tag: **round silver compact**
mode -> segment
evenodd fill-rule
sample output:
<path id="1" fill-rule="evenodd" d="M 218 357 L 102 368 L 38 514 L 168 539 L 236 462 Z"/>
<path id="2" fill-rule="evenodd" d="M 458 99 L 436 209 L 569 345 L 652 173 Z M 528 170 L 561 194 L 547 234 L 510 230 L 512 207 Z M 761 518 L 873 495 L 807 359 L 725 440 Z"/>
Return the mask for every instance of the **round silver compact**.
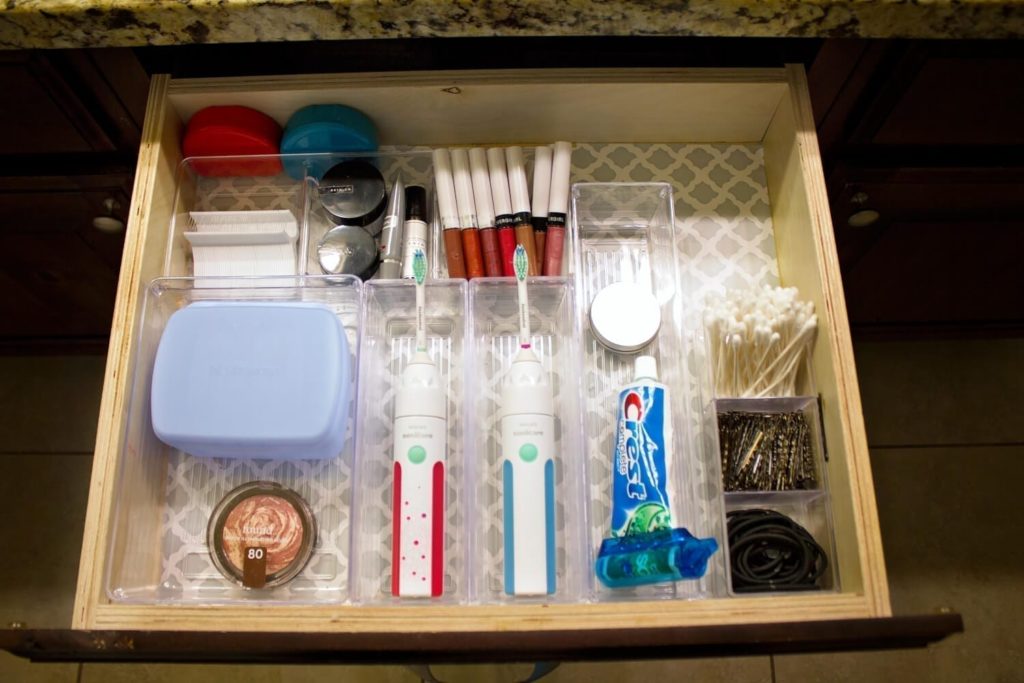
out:
<path id="1" fill-rule="evenodd" d="M 638 284 L 627 282 L 619 282 L 607 286 L 597 293 L 591 305 L 589 316 L 592 330 L 596 339 L 603 345 L 616 352 L 629 353 L 638 351 L 650 343 L 655 337 L 660 329 L 661 319 L 660 307 L 657 300 L 648 289 Z"/>
<path id="2" fill-rule="evenodd" d="M 382 218 L 385 208 L 387 196 L 384 178 L 374 165 L 362 159 L 343 161 L 330 168 L 319 182 L 319 196 L 322 204 L 334 223 L 354 225 L 365 227 L 375 237 L 382 229 Z"/>
<path id="3" fill-rule="evenodd" d="M 364 228 L 354 225 L 338 225 L 328 231 L 319 242 L 317 248 L 318 261 L 323 272 L 330 275 L 343 274 L 355 275 L 365 280 L 372 276 L 376 269 L 379 255 L 376 241 Z"/>

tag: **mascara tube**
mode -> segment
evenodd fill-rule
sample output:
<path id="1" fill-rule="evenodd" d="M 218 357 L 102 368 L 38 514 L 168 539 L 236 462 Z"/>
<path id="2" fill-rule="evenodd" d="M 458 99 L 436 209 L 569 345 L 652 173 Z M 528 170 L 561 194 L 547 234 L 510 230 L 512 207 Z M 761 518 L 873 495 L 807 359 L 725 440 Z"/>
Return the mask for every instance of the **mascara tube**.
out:
<path id="1" fill-rule="evenodd" d="M 405 203 L 404 244 L 403 248 L 401 278 L 410 279 L 414 278 L 413 264 L 416 251 L 427 253 L 427 239 L 428 227 L 426 221 L 426 189 L 416 185 L 405 188 Z"/>
<path id="2" fill-rule="evenodd" d="M 529 192 L 526 178 L 525 167 L 521 147 L 514 146 L 506 148 L 506 159 L 508 167 L 508 175 L 514 218 L 514 226 L 516 242 L 525 248 L 528 261 L 528 275 L 533 276 L 538 275 L 540 271 L 530 211 Z"/>
<path id="3" fill-rule="evenodd" d="M 489 148 L 487 152 L 491 188 L 495 214 L 495 224 L 497 229 L 501 260 L 502 276 L 514 277 L 513 257 L 516 245 L 516 239 L 514 229 L 515 222 L 513 216 L 508 177 L 506 171 L 505 154 L 503 148 Z"/>
<path id="4" fill-rule="evenodd" d="M 433 157 L 436 191 L 441 225 L 443 234 L 449 278 L 466 278 L 466 271 L 456 199 L 449 154 L 447 148 L 433 150 Z"/>
<path id="5" fill-rule="evenodd" d="M 486 151 L 481 148 L 471 148 L 469 152 L 469 159 L 473 185 L 473 192 L 475 200 L 480 239 L 485 275 L 489 277 L 498 277 L 502 275 L 501 254 L 492 201 L 492 192 L 487 162 Z"/>

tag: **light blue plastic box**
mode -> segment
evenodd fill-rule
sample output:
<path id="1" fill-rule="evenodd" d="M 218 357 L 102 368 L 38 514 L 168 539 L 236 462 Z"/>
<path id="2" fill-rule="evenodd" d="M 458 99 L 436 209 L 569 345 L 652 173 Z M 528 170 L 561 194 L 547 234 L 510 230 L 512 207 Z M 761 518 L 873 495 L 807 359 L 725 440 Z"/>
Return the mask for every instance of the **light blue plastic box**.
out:
<path id="1" fill-rule="evenodd" d="M 342 322 L 327 306 L 314 303 L 282 302 L 198 302 L 173 313 L 159 342 L 153 372 L 151 409 L 154 432 L 162 442 L 195 456 L 226 458 L 325 459 L 339 456 L 344 444 L 351 389 L 351 358 Z"/>

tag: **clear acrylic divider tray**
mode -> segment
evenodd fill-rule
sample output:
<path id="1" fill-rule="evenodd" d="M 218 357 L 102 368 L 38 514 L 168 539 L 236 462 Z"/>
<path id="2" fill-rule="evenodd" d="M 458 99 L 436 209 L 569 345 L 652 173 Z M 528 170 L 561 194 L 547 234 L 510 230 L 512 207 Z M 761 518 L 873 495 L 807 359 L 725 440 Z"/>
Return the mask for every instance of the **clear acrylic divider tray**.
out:
<path id="1" fill-rule="evenodd" d="M 370 281 L 364 287 L 364 315 L 359 384 L 355 493 L 353 504 L 353 598 L 360 603 L 463 603 L 469 599 L 468 562 L 468 540 L 469 497 L 464 437 L 472 403 L 467 392 L 467 282 L 463 280 L 428 281 L 425 288 L 426 324 L 428 352 L 438 369 L 447 397 L 447 447 L 444 470 L 445 483 L 444 568 L 443 592 L 440 597 L 421 599 L 392 597 L 393 456 L 395 400 L 403 371 L 416 351 L 415 286 L 411 280 Z"/>
<path id="2" fill-rule="evenodd" d="M 668 183 L 575 183 L 572 188 L 571 240 L 574 256 L 573 268 L 577 285 L 577 308 L 582 330 L 582 343 L 586 462 L 589 482 L 590 552 L 595 556 L 602 541 L 610 535 L 612 507 L 612 470 L 616 433 L 616 408 L 619 391 L 634 380 L 634 361 L 639 354 L 655 356 L 661 383 L 667 385 L 673 437 L 668 475 L 673 526 L 684 527 L 699 538 L 714 537 L 720 546 L 710 560 L 703 579 L 661 583 L 629 588 L 608 588 L 597 580 L 592 567 L 588 575 L 597 600 L 680 598 L 700 598 L 727 594 L 722 496 L 716 452 L 704 431 L 715 423 L 713 412 L 705 412 L 694 368 L 688 367 L 684 331 L 683 303 L 686 293 L 681 288 L 676 259 L 673 193 Z M 590 326 L 589 312 L 592 301 L 605 286 L 626 281 L 649 289 L 661 308 L 661 326 L 654 341 L 634 354 L 611 351 L 599 342 Z"/>
<path id="3" fill-rule="evenodd" d="M 727 413 L 744 413 L 758 415 L 797 415 L 807 427 L 807 446 L 810 456 L 801 473 L 803 477 L 772 490 L 756 490 L 727 486 L 727 463 L 722 462 L 724 496 L 726 514 L 739 510 L 766 509 L 785 515 L 807 530 L 824 552 L 829 565 L 816 582 L 817 590 L 837 592 L 840 585 L 826 463 L 826 454 L 817 395 L 789 397 L 739 398 L 715 398 L 714 405 L 716 414 L 716 441 L 721 452 L 723 439 L 717 432 L 723 415 Z M 752 443 L 750 457 L 755 459 L 766 450 L 763 445 L 772 439 L 765 437 Z M 767 590 L 759 592 L 743 592 L 743 596 L 775 595 L 780 592 Z"/>
<path id="4" fill-rule="evenodd" d="M 315 302 L 326 306 L 340 318 L 349 347 L 352 383 L 358 366 L 362 283 L 349 276 L 284 278 L 292 284 L 282 286 L 280 278 L 224 278 L 197 289 L 193 278 L 158 278 L 146 289 L 137 335 L 137 348 L 129 382 L 128 411 L 123 433 L 123 451 L 116 477 L 116 496 L 111 525 L 112 542 L 107 562 L 106 588 L 110 599 L 123 602 L 224 603 L 243 602 L 338 603 L 348 600 L 351 491 L 355 401 L 350 402 L 344 447 L 337 457 L 321 460 L 284 460 L 196 457 L 162 443 L 153 432 L 150 395 L 155 354 L 170 315 L 194 302 Z M 245 589 L 221 574 L 213 563 L 207 543 L 207 526 L 215 507 L 233 488 L 250 481 L 272 481 L 294 490 L 309 505 L 318 531 L 311 558 L 295 579 L 275 588 Z"/>
<path id="5" fill-rule="evenodd" d="M 481 278 L 470 282 L 471 357 L 467 371 L 470 378 L 464 407 L 470 427 L 468 452 L 474 499 L 472 549 L 473 601 L 488 603 L 517 602 L 574 602 L 585 599 L 585 578 L 592 568 L 586 538 L 585 476 L 582 463 L 579 364 L 579 352 L 572 281 L 562 278 L 528 278 L 528 291 L 532 349 L 540 359 L 554 399 L 554 481 L 555 593 L 537 596 L 507 595 L 505 582 L 503 460 L 506 454 L 501 434 L 501 394 L 507 372 L 520 349 L 517 286 L 513 278 Z M 537 499 L 536 506 L 544 507 L 544 499 Z"/>

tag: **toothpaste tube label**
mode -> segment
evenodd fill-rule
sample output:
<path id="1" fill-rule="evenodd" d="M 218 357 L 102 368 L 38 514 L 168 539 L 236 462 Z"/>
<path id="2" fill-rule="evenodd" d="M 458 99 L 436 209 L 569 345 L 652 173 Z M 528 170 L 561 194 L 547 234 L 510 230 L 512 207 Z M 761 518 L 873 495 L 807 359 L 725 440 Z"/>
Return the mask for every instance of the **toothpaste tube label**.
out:
<path id="1" fill-rule="evenodd" d="M 613 467 L 612 536 L 619 537 L 668 529 L 672 528 L 671 509 L 668 491 L 668 460 L 670 456 L 667 445 L 668 431 L 666 423 L 668 412 L 666 391 L 663 386 L 641 384 L 628 387 L 621 392 L 618 399 L 618 418 Z"/>

